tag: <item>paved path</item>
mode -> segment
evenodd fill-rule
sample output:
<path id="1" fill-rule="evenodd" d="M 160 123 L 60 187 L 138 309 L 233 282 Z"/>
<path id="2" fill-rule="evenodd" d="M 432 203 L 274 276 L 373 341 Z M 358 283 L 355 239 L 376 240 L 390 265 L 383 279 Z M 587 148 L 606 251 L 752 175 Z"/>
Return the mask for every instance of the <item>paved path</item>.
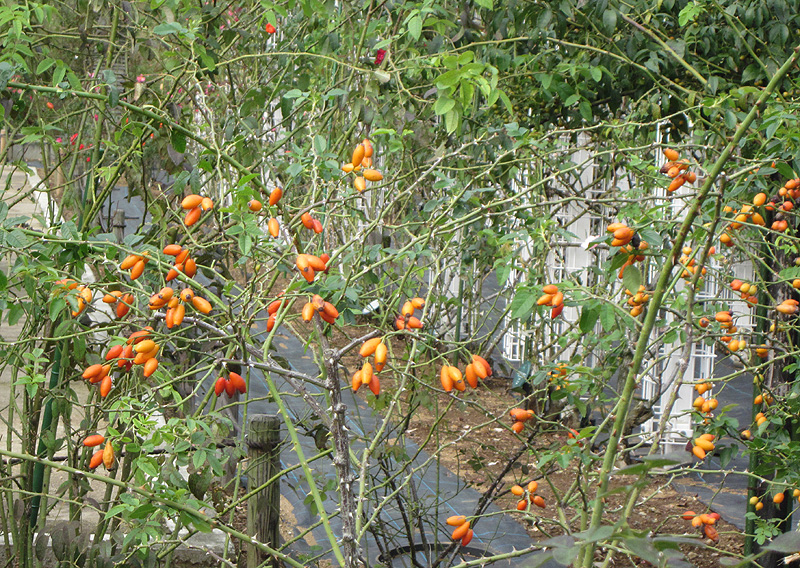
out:
<path id="1" fill-rule="evenodd" d="M 747 502 L 747 493 L 748 477 L 742 474 L 748 470 L 749 458 L 743 454 L 744 444 L 727 436 L 722 442 L 726 445 L 735 445 L 738 449 L 732 460 L 723 468 L 718 455 L 713 453 L 691 473 L 679 479 L 673 484 L 676 490 L 697 496 L 702 502 L 721 515 L 723 519 L 744 531 Z M 751 418 L 753 391 L 752 375 L 747 372 L 734 378 L 720 391 L 715 393 L 720 408 L 730 405 L 736 405 L 727 412 L 727 416 L 738 421 L 738 428 L 749 428 L 755 432 Z M 715 376 L 726 376 L 740 370 L 730 364 L 730 359 L 721 355 L 716 362 Z M 726 474 L 707 471 L 726 469 Z M 794 515 L 793 526 L 797 527 L 798 515 Z M 695 459 L 687 457 L 691 463 L 697 463 Z"/>

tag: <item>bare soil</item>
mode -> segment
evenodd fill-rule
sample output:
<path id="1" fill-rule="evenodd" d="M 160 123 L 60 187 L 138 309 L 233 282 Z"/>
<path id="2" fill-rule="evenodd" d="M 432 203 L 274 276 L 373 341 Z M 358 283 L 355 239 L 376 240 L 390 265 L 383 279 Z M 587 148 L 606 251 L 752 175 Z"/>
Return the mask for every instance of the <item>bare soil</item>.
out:
<path id="1" fill-rule="evenodd" d="M 572 488 L 579 475 L 576 459 L 564 467 L 551 462 L 546 466 L 548 475 L 542 476 L 537 467 L 540 451 L 569 447 L 567 431 L 554 425 L 528 423 L 518 438 L 507 427 L 512 423 L 507 411 L 519 405 L 519 397 L 507 389 L 511 382 L 506 378 L 494 379 L 490 377 L 475 390 L 457 394 L 460 401 L 450 406 L 443 421 L 437 412 L 423 406 L 416 408 L 412 414 L 407 434 L 417 443 L 425 446 L 428 451 L 439 451 L 442 463 L 480 493 L 488 492 L 499 475 L 503 477 L 497 488 L 495 503 L 514 517 L 536 541 L 565 533 L 560 525 L 556 495 L 562 496 Z M 627 522 L 632 529 L 654 535 L 684 536 L 698 539 L 704 546 L 681 546 L 682 550 L 691 564 L 700 568 L 717 568 L 720 558 L 730 553 L 743 554 L 744 536 L 737 528 L 721 519 L 715 525 L 720 537 L 717 543 L 703 537 L 701 532 L 680 516 L 687 511 L 702 513 L 713 512 L 693 496 L 678 493 L 669 485 L 667 476 L 650 476 Z M 529 507 L 527 511 L 517 512 L 518 497 L 511 494 L 510 489 L 515 484 L 525 487 L 530 480 L 539 480 L 537 493 L 545 499 L 546 508 Z M 606 502 L 606 522 L 611 523 L 618 521 L 624 505 L 626 493 L 610 495 Z M 651 566 L 646 561 L 617 554 L 611 566 Z M 612 488 L 623 488 L 641 480 L 634 476 L 616 476 L 611 483 Z M 445 409 L 453 396 L 443 393 L 438 396 L 438 409 Z M 576 519 L 576 511 L 570 507 L 561 507 L 566 519 Z M 392 379 L 382 379 L 382 387 L 390 391 L 394 388 Z M 428 432 L 438 419 L 437 436 L 429 439 Z M 522 453 L 513 467 L 507 468 L 508 461 L 518 454 Z M 578 532 L 578 521 L 572 523 L 571 530 Z M 530 443 L 524 442 L 532 435 Z M 541 431 L 534 434 L 535 427 Z"/>

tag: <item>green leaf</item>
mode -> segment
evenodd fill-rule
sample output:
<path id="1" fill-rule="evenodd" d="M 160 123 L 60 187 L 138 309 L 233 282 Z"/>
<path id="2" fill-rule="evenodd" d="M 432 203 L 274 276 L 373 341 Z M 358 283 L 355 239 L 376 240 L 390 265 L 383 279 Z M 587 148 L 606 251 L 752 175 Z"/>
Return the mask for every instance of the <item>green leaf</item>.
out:
<path id="1" fill-rule="evenodd" d="M 775 167 L 782 177 L 789 179 L 794 179 L 792 178 L 798 177 L 795 174 L 793 169 L 787 163 L 783 162 L 777 162 Z"/>
<path id="2" fill-rule="evenodd" d="M 76 226 L 74 222 L 70 220 L 63 223 L 61 227 L 61 233 L 63 237 L 69 240 L 79 240 L 80 236 Z"/>
<path id="3" fill-rule="evenodd" d="M 580 330 L 584 333 L 588 333 L 593 330 L 600 314 L 600 309 L 596 306 L 589 307 L 588 305 L 583 307 L 580 318 L 579 324 Z"/>
<path id="4" fill-rule="evenodd" d="M 663 240 L 661 236 L 658 232 L 651 228 L 645 227 L 637 231 L 640 237 L 646 241 L 650 246 L 660 248 L 663 244 Z"/>
<path id="5" fill-rule="evenodd" d="M 602 69 L 599 67 L 593 67 L 590 69 L 590 73 L 592 77 L 595 82 L 600 82 L 602 78 Z"/>
<path id="6" fill-rule="evenodd" d="M 609 8 L 605 10 L 602 17 L 604 26 L 606 33 L 610 34 L 614 32 L 616 28 L 617 22 L 617 15 L 614 9 Z"/>
<path id="7" fill-rule="evenodd" d="M 532 312 L 537 299 L 535 295 L 526 290 L 517 293 L 511 303 L 510 308 L 510 317 L 513 319 L 526 319 Z"/>
<path id="8" fill-rule="evenodd" d="M 602 303 L 599 310 L 599 315 L 602 327 L 607 332 L 612 330 L 616 325 L 616 319 L 615 308 L 612 304 Z"/>
<path id="9" fill-rule="evenodd" d="M 495 268 L 498 286 L 502 287 L 505 286 L 511 271 L 511 267 L 510 263 L 501 263 Z M 0 286 L 0 291 L 6 286 Z M 2 275 L 1 271 L 0 275 Z"/>
<path id="10" fill-rule="evenodd" d="M 450 111 L 445 114 L 445 123 L 446 129 L 449 134 L 453 133 L 458 127 L 460 119 L 460 115 L 455 109 L 451 109 Z"/>
<path id="11" fill-rule="evenodd" d="M 20 303 L 12 303 L 9 309 L 8 318 L 9 325 L 13 326 L 17 324 L 24 313 L 24 306 Z"/>
<path id="12" fill-rule="evenodd" d="M 494 8 L 493 4 L 493 0 L 475 0 L 475 3 L 481 7 L 485 8 L 486 9 L 491 10 Z"/>
<path id="13" fill-rule="evenodd" d="M 781 126 L 782 122 L 781 120 L 774 120 L 768 124 L 765 130 L 765 137 L 767 141 L 771 139 L 775 134 L 779 127 Z"/>
<path id="14" fill-rule="evenodd" d="M 199 450 L 194 453 L 192 460 L 194 468 L 198 470 L 202 468 L 206 461 L 206 452 L 203 450 Z"/>
<path id="15" fill-rule="evenodd" d="M 52 321 L 56 321 L 58 315 L 66 306 L 66 301 L 60 297 L 56 297 L 50 302 L 49 309 L 49 316 Z"/>
<path id="16" fill-rule="evenodd" d="M 422 26 L 422 21 L 421 17 L 417 14 L 410 18 L 407 25 L 408 25 L 409 34 L 415 41 L 418 40 L 421 34 Z"/>
<path id="17" fill-rule="evenodd" d="M 327 148 L 327 141 L 324 137 L 319 134 L 314 136 L 314 144 L 315 152 L 320 156 L 326 152 Z"/>
<path id="18" fill-rule="evenodd" d="M 446 96 L 440 96 L 434 105 L 434 111 L 436 115 L 443 115 L 447 113 L 455 107 L 456 101 Z"/>
<path id="19" fill-rule="evenodd" d="M 635 294 L 638 290 L 642 282 L 642 276 L 639 268 L 634 265 L 630 265 L 625 268 L 623 275 L 623 287 Z"/>
<path id="20" fill-rule="evenodd" d="M 170 137 L 171 143 L 176 152 L 183 154 L 186 149 L 186 138 L 184 134 L 176 130 L 173 130 Z"/>
<path id="21" fill-rule="evenodd" d="M 55 64 L 55 60 L 51 58 L 47 57 L 38 64 L 36 70 L 36 75 L 42 74 Z"/>
<path id="22" fill-rule="evenodd" d="M 59 60 L 55 71 L 53 75 L 53 85 L 58 86 L 62 82 L 67 70 L 66 66 Z"/>
<path id="23" fill-rule="evenodd" d="M 500 90 L 499 91 L 499 97 L 500 99 L 503 103 L 508 113 L 513 113 L 513 106 L 509 98 L 504 91 Z"/>
<path id="24" fill-rule="evenodd" d="M 165 36 L 183 31 L 184 29 L 180 24 L 176 22 L 170 23 L 164 23 L 160 24 L 153 28 L 152 32 L 157 35 Z"/>
<path id="25" fill-rule="evenodd" d="M 450 87 L 454 86 L 460 82 L 462 75 L 462 71 L 459 69 L 454 69 L 441 74 L 436 80 L 436 85 L 437 89 L 446 89 Z"/>

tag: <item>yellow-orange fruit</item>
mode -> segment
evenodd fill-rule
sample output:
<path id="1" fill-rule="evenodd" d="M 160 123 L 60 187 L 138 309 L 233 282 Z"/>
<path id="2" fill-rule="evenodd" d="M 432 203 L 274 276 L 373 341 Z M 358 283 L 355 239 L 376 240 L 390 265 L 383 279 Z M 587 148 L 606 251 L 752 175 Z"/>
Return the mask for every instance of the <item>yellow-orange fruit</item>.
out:
<path id="1" fill-rule="evenodd" d="M 697 446 L 693 446 L 692 451 L 692 452 L 698 459 L 703 460 L 706 456 L 706 451 L 701 448 L 702 447 Z"/>
<path id="2" fill-rule="evenodd" d="M 163 252 L 165 255 L 172 256 L 176 256 L 181 253 L 182 248 L 179 244 L 169 244 L 164 247 Z"/>
<path id="3" fill-rule="evenodd" d="M 535 505 L 541 508 L 546 508 L 546 505 L 544 500 L 542 496 L 537 495 L 533 497 L 532 502 Z"/>
<path id="4" fill-rule="evenodd" d="M 523 430 L 524 426 L 524 422 L 518 421 L 513 423 L 511 428 L 515 433 L 519 433 Z"/>
<path id="5" fill-rule="evenodd" d="M 443 388 L 447 393 L 453 390 L 454 384 L 451 376 L 448 369 L 448 365 L 444 365 L 440 372 L 440 381 Z"/>
<path id="6" fill-rule="evenodd" d="M 122 353 L 123 349 L 123 345 L 119 344 L 111 347 L 106 354 L 105 358 L 107 361 L 118 358 Z"/>
<path id="7" fill-rule="evenodd" d="M 101 300 L 105 303 L 111 304 L 117 302 L 122 295 L 122 291 L 113 291 L 105 295 Z"/>
<path id="8" fill-rule="evenodd" d="M 316 271 L 315 273 L 314 269 L 309 266 L 306 270 L 301 270 L 301 274 L 308 283 L 313 283 L 315 277 Z"/>
<path id="9" fill-rule="evenodd" d="M 136 263 L 143 259 L 143 257 L 139 255 L 128 255 L 120 264 L 120 270 L 126 270 L 131 269 Z"/>
<path id="10" fill-rule="evenodd" d="M 175 261 L 174 261 L 176 266 L 185 262 L 189 255 L 189 249 L 187 248 L 183 248 L 176 256 Z"/>
<path id="11" fill-rule="evenodd" d="M 195 260 L 191 258 L 187 258 L 184 267 L 184 272 L 187 276 L 192 277 L 196 276 L 197 270 L 197 266 Z"/>
<path id="12" fill-rule="evenodd" d="M 538 298 L 537 301 L 537 305 L 541 306 L 544 305 L 548 306 L 552 304 L 553 296 L 552 294 L 544 294 Z"/>
<path id="13" fill-rule="evenodd" d="M 130 279 L 135 280 L 139 278 L 143 273 L 145 266 L 144 260 L 138 260 L 131 269 L 130 274 Z"/>
<path id="14" fill-rule="evenodd" d="M 249 201 L 247 205 L 249 209 L 250 210 L 254 212 L 260 212 L 263 206 L 261 202 L 255 199 L 253 199 Z"/>
<path id="15" fill-rule="evenodd" d="M 307 264 L 316 271 L 324 271 L 327 267 L 325 262 L 320 258 L 314 255 L 306 254 L 302 255 L 298 255 L 305 257 Z"/>
<path id="16" fill-rule="evenodd" d="M 268 222 L 268 230 L 271 236 L 275 238 L 279 237 L 280 231 L 280 226 L 278 220 L 275 218 L 271 218 Z"/>
<path id="17" fill-rule="evenodd" d="M 342 166 L 342 171 L 345 173 L 349 173 L 353 171 L 355 166 L 351 163 L 347 163 Z"/>
<path id="18" fill-rule="evenodd" d="M 517 496 L 521 496 L 524 494 L 524 490 L 521 486 L 517 485 L 513 485 L 510 490 L 513 495 Z"/>
<path id="19" fill-rule="evenodd" d="M 784 500 L 785 499 L 785 495 L 782 491 L 781 493 L 776 493 L 773 498 L 773 502 L 777 504 L 781 504 Z"/>
<path id="20" fill-rule="evenodd" d="M 281 187 L 277 187 L 270 192 L 269 201 L 269 205 L 272 206 L 276 205 L 280 200 L 283 194 L 283 190 Z"/>
<path id="21" fill-rule="evenodd" d="M 102 444 L 105 440 L 104 436 L 98 434 L 94 434 L 96 435 L 91 435 L 86 438 L 82 444 L 86 447 L 94 447 Z"/>
<path id="22" fill-rule="evenodd" d="M 387 359 L 388 349 L 386 343 L 380 343 L 375 350 L 375 368 L 378 372 L 382 371 L 386 363 Z"/>
<path id="23" fill-rule="evenodd" d="M 453 531 L 452 536 L 453 540 L 459 540 L 465 536 L 470 527 L 470 521 L 466 521 L 458 527 Z"/>
<path id="24" fill-rule="evenodd" d="M 366 188 L 366 181 L 364 177 L 358 176 L 353 180 L 353 187 L 359 192 L 363 192 Z"/>
<path id="25" fill-rule="evenodd" d="M 356 393 L 363 383 L 362 378 L 362 373 L 360 369 L 353 374 L 351 381 L 352 391 Z"/>
<path id="26" fill-rule="evenodd" d="M 412 316 L 408 318 L 408 320 L 407 324 L 409 328 L 414 329 L 420 329 L 424 328 L 422 322 L 416 317 Z"/>
<path id="27" fill-rule="evenodd" d="M 758 206 L 762 206 L 767 200 L 767 194 L 762 192 L 753 197 L 753 205 Z"/>
<path id="28" fill-rule="evenodd" d="M 367 357 L 373 354 L 376 350 L 378 346 L 381 342 L 381 337 L 370 339 L 364 342 L 359 350 L 359 354 L 363 357 Z"/>
<path id="29" fill-rule="evenodd" d="M 192 304 L 194 308 L 204 314 L 210 313 L 212 309 L 212 306 L 209 301 L 201 297 L 195 295 L 192 299 Z"/>
<path id="30" fill-rule="evenodd" d="M 201 217 L 202 213 L 202 209 L 198 206 L 189 210 L 186 214 L 184 218 L 184 224 L 188 227 L 193 225 L 197 223 Z"/>
<path id="31" fill-rule="evenodd" d="M 311 302 L 307 302 L 303 307 L 301 314 L 303 320 L 307 322 L 311 321 L 316 310 L 314 306 Z"/>
<path id="32" fill-rule="evenodd" d="M 370 158 L 373 156 L 374 152 L 374 148 L 370 140 L 366 138 L 362 140 L 362 145 L 364 146 L 365 152 L 364 157 L 366 158 Z"/>
<path id="33" fill-rule="evenodd" d="M 715 445 L 710 441 L 698 438 L 694 440 L 694 445 L 698 446 L 707 452 L 710 451 L 714 451 Z"/>
<path id="34" fill-rule="evenodd" d="M 351 164 L 356 165 L 360 164 L 365 156 L 366 150 L 363 144 L 358 144 L 355 148 L 352 155 Z"/>
<path id="35" fill-rule="evenodd" d="M 98 467 L 103 461 L 103 450 L 97 450 L 92 456 L 89 463 L 89 468 L 94 469 Z"/>
<path id="36" fill-rule="evenodd" d="M 214 204 L 212 199 L 208 197 L 203 197 L 201 202 L 199 206 L 202 212 L 204 212 L 213 209 Z"/>
<path id="37" fill-rule="evenodd" d="M 419 297 L 415 297 L 410 300 L 412 304 L 412 306 L 416 309 L 422 309 L 425 305 L 425 301 L 424 299 Z"/>
<path id="38" fill-rule="evenodd" d="M 468 385 L 472 388 L 477 388 L 478 382 L 478 376 L 475 371 L 475 365 L 471 363 L 466 367 L 465 372 L 465 378 Z"/>
<path id="39" fill-rule="evenodd" d="M 321 315 L 325 321 L 328 321 L 328 323 L 335 323 L 330 320 L 335 320 L 339 315 L 339 311 L 332 303 L 325 301 L 322 308 Z"/>
<path id="40" fill-rule="evenodd" d="M 379 171 L 372 169 L 365 169 L 362 173 L 363 177 L 368 181 L 375 182 L 383 180 L 383 175 Z"/>
<path id="41" fill-rule="evenodd" d="M 93 377 L 98 375 L 101 371 L 104 365 L 97 363 L 99 364 L 94 364 L 86 368 L 82 374 L 82 378 L 89 379 Z"/>
<path id="42" fill-rule="evenodd" d="M 145 339 L 137 343 L 134 348 L 137 353 L 152 352 L 157 348 L 157 344 L 153 340 L 149 339 Z"/>
<path id="43" fill-rule="evenodd" d="M 185 307 L 183 304 L 179 304 L 179 305 L 173 308 L 173 322 L 174 326 L 180 326 L 185 316 Z"/>
<path id="44" fill-rule="evenodd" d="M 488 362 L 481 356 L 476 354 L 472 354 L 472 361 L 475 366 L 476 373 L 480 378 L 484 378 L 479 371 L 479 367 L 483 367 L 485 371 L 487 376 L 492 376 L 492 370 Z"/>
<path id="45" fill-rule="evenodd" d="M 524 422 L 534 417 L 534 413 L 532 410 L 528 410 L 521 408 L 515 408 L 511 409 L 509 413 L 511 418 L 516 421 Z"/>
<path id="46" fill-rule="evenodd" d="M 373 367 L 369 362 L 365 362 L 361 370 L 362 372 L 362 382 L 365 384 L 369 384 L 372 379 L 373 375 Z"/>
<path id="47" fill-rule="evenodd" d="M 306 212 L 301 215 L 301 221 L 304 226 L 308 229 L 313 229 L 313 223 L 314 219 L 313 218 L 309 212 Z"/>
<path id="48" fill-rule="evenodd" d="M 531 481 L 530 481 L 527 487 L 527 491 L 531 494 L 535 493 L 538 488 L 538 482 L 534 480 L 533 480 Z"/>
<path id="49" fill-rule="evenodd" d="M 192 194 L 183 199 L 181 203 L 181 207 L 186 210 L 191 210 L 199 207 L 203 200 L 203 196 Z"/>
<path id="50" fill-rule="evenodd" d="M 100 387 L 100 395 L 103 399 L 108 395 L 111 389 L 112 385 L 112 380 L 110 376 L 106 375 L 101 382 Z"/>
<path id="51" fill-rule="evenodd" d="M 165 315 L 165 321 L 166 327 L 171 330 L 174 326 L 174 308 L 168 308 Z"/>
<path id="52" fill-rule="evenodd" d="M 678 176 L 674 177 L 667 189 L 668 192 L 673 192 L 679 188 L 684 184 L 686 180 L 685 176 L 681 175 L 676 175 Z"/>
<path id="53" fill-rule="evenodd" d="M 153 357 L 145 362 L 143 369 L 143 373 L 144 377 L 150 377 L 154 373 L 157 368 L 159 363 L 157 358 Z"/>
<path id="54" fill-rule="evenodd" d="M 370 390 L 375 396 L 379 396 L 380 392 L 380 384 L 379 379 L 377 375 L 373 374 L 368 386 Z"/>
<path id="55" fill-rule="evenodd" d="M 516 508 L 520 511 L 526 510 L 528 506 L 528 501 L 525 499 L 521 499 L 523 500 L 518 501 Z"/>
<path id="56" fill-rule="evenodd" d="M 662 150 L 664 155 L 670 162 L 674 162 L 678 160 L 679 159 L 679 155 L 677 151 L 673 149 L 669 148 L 666 148 Z"/>
<path id="57" fill-rule="evenodd" d="M 446 523 L 448 526 L 458 527 L 462 525 L 466 522 L 466 517 L 461 515 L 456 515 L 447 518 Z"/>
<path id="58" fill-rule="evenodd" d="M 109 440 L 104 448 L 102 458 L 103 463 L 107 469 L 111 469 L 113 467 L 115 460 L 113 446 Z"/>

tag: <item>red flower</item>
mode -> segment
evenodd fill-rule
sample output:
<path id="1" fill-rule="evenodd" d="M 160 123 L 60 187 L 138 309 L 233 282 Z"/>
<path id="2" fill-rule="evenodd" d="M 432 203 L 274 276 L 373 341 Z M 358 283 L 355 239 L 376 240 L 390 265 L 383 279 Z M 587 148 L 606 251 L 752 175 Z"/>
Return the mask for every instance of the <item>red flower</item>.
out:
<path id="1" fill-rule="evenodd" d="M 274 34 L 276 32 L 276 28 L 270 23 L 267 23 L 265 27 L 265 29 L 266 33 L 270 34 Z"/>
<path id="2" fill-rule="evenodd" d="M 381 64 L 384 59 L 386 52 L 386 51 L 382 49 L 378 49 L 376 55 L 374 63 L 376 66 Z"/>

